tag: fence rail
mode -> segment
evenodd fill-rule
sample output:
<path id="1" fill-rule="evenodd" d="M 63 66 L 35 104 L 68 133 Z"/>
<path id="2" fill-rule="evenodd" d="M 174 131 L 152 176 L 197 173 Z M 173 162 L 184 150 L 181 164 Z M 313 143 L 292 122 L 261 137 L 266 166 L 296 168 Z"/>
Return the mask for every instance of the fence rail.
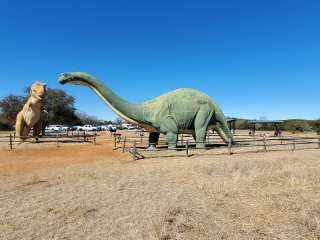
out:
<path id="1" fill-rule="evenodd" d="M 49 135 L 39 136 L 38 138 L 40 143 L 55 143 L 56 147 L 60 147 L 63 143 L 69 142 L 78 143 L 85 142 L 89 142 L 95 144 L 96 144 L 96 140 L 97 134 L 96 132 L 92 133 L 86 132 L 74 132 L 68 131 L 70 132 L 66 132 L 50 133 Z M 35 142 L 35 137 L 31 135 L 25 136 L 16 137 L 14 132 L 9 134 L 10 135 L 0 136 L 0 143 L 4 143 L 6 147 L 7 145 L 11 151 L 12 150 L 16 147 L 15 146 L 21 143 L 20 139 L 23 139 L 24 142 Z"/>
<path id="2" fill-rule="evenodd" d="M 216 148 L 218 143 L 220 144 L 218 148 L 227 150 L 225 153 L 230 155 L 235 153 L 231 150 L 241 148 L 258 148 L 258 151 L 262 151 L 264 152 L 278 150 L 280 150 L 272 148 L 278 146 L 290 146 L 290 149 L 279 149 L 282 150 L 297 150 L 297 145 L 312 146 L 309 148 L 320 149 L 320 137 L 305 137 L 283 136 L 278 137 L 272 136 L 252 136 L 248 137 L 248 135 L 234 135 L 236 144 L 231 144 L 230 140 L 228 144 L 223 144 L 220 137 L 216 135 L 210 134 L 207 138 L 205 142 L 198 142 L 192 139 L 192 136 L 188 135 L 182 135 L 177 141 L 177 148 L 173 149 L 168 149 L 164 137 L 160 137 L 157 144 L 162 145 L 161 147 L 151 151 L 147 149 L 147 147 L 143 145 L 148 138 L 140 135 L 131 137 L 127 136 L 123 136 L 120 134 L 114 134 L 114 150 L 121 148 L 123 152 L 128 152 L 132 155 L 132 159 L 136 160 L 147 157 L 142 153 L 149 152 L 163 152 L 175 150 L 178 152 L 184 151 L 186 157 L 191 156 L 190 152 L 191 150 L 200 149 L 194 146 L 198 143 L 205 143 L 207 147 L 201 148 L 209 150 Z M 308 149 L 306 148 L 298 148 L 301 149 Z"/>

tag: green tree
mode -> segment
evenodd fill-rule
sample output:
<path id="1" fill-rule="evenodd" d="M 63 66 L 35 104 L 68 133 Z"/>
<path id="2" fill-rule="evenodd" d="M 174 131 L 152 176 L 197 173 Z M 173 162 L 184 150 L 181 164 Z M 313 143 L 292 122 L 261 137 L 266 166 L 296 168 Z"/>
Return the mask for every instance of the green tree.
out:
<path id="1" fill-rule="evenodd" d="M 13 127 L 14 126 L 17 114 L 20 112 L 24 104 L 25 98 L 20 96 L 10 95 L 1 100 L 0 102 L 1 118 L 2 119 L 1 122 L 7 126 Z"/>
<path id="2" fill-rule="evenodd" d="M 83 125 L 103 125 L 104 123 L 104 121 L 100 120 L 96 117 L 95 116 L 91 116 L 83 112 L 77 111 L 76 110 L 76 114 L 80 120 Z"/>
<path id="3" fill-rule="evenodd" d="M 317 134 L 320 135 L 320 119 L 316 120 L 315 120 L 312 125 L 313 130 L 316 131 Z"/>
<path id="4" fill-rule="evenodd" d="M 76 110 L 74 106 L 75 102 L 75 98 L 74 97 L 69 95 L 62 90 L 58 89 L 54 89 L 48 88 L 46 96 L 44 100 L 44 108 L 47 112 L 46 120 L 46 124 L 56 124 L 73 125 L 80 124 L 81 122 L 79 118 L 76 114 L 75 112 Z"/>

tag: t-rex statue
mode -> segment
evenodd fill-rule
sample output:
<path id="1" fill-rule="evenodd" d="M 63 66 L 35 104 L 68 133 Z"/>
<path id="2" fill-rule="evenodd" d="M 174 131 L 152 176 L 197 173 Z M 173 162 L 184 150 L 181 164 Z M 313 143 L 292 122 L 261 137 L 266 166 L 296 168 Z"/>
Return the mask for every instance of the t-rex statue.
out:
<path id="1" fill-rule="evenodd" d="M 62 84 L 68 83 L 84 85 L 92 89 L 110 108 L 127 121 L 141 126 L 150 132 L 149 139 L 149 148 L 154 148 L 158 142 L 160 133 L 165 134 L 169 149 L 176 149 L 178 133 L 186 133 L 193 134 L 196 141 L 196 148 L 205 148 L 206 133 L 210 129 L 215 129 L 225 143 L 234 142 L 232 134 L 229 129 L 227 122 L 223 113 L 215 102 L 207 95 L 199 91 L 192 89 L 184 88 L 171 91 L 151 100 L 143 102 L 142 104 L 136 104 L 130 103 L 118 96 L 99 80 L 89 74 L 81 72 L 62 73 L 57 81 Z"/>
<path id="2" fill-rule="evenodd" d="M 42 119 L 43 103 L 43 99 L 46 93 L 46 84 L 41 82 L 35 82 L 30 89 L 30 95 L 22 110 L 18 114 L 16 120 L 16 128 L 15 126 L 16 133 L 16 137 L 19 138 L 20 143 L 24 142 L 30 131 L 33 127 L 33 135 L 38 143 L 38 137 L 42 130 Z"/>

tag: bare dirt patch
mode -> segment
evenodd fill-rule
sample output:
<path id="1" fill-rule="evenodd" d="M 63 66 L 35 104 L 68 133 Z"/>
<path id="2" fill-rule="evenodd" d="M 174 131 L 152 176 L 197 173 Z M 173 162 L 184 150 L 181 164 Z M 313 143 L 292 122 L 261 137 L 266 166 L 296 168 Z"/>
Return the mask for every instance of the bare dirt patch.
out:
<path id="1" fill-rule="evenodd" d="M 113 143 L 108 140 L 104 140 L 100 139 L 96 145 L 90 144 L 74 144 L 64 145 L 58 148 L 53 146 L 37 148 L 31 147 L 16 149 L 12 151 L 8 150 L 0 150 L 0 175 L 11 174 L 18 172 L 28 172 L 39 169 L 57 167 L 64 167 L 73 164 L 77 164 L 86 163 L 103 159 L 113 159 L 121 156 L 125 159 L 124 155 L 112 150 Z"/>

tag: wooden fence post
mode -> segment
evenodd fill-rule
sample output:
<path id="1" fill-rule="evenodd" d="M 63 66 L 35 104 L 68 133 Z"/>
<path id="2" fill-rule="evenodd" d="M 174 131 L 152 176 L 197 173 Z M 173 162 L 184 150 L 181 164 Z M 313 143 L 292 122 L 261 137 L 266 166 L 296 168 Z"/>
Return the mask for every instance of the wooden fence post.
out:
<path id="1" fill-rule="evenodd" d="M 183 145 L 184 141 L 184 137 L 182 132 L 181 137 L 181 145 Z M 188 140 L 187 139 L 187 141 L 188 141 Z"/>
<path id="2" fill-rule="evenodd" d="M 96 132 L 94 133 L 93 144 L 96 145 Z"/>
<path id="3" fill-rule="evenodd" d="M 83 141 L 86 142 L 86 132 L 84 130 L 83 137 Z"/>
<path id="4" fill-rule="evenodd" d="M 122 149 L 123 154 L 125 150 L 126 140 L 126 135 L 124 138 Z"/>
<path id="5" fill-rule="evenodd" d="M 144 143 L 143 142 L 143 135 L 144 134 L 140 133 L 140 144 Z"/>
<path id="6" fill-rule="evenodd" d="M 114 137 L 114 148 L 116 148 L 117 144 L 117 140 L 115 135 L 113 135 Z"/>
<path id="7" fill-rule="evenodd" d="M 264 152 L 268 151 L 267 150 L 266 137 L 264 134 L 263 138 Z"/>
<path id="8" fill-rule="evenodd" d="M 189 142 L 187 139 L 186 144 L 186 157 L 189 157 Z"/>
<path id="9" fill-rule="evenodd" d="M 10 134 L 9 139 L 10 150 L 14 149 L 13 148 L 12 139 L 12 134 Z"/>
<path id="10" fill-rule="evenodd" d="M 320 136 L 318 139 L 318 149 L 320 149 Z"/>
<path id="11" fill-rule="evenodd" d="M 137 153 L 136 148 L 136 141 L 134 141 L 133 143 L 133 147 L 132 156 L 134 162 L 136 159 L 136 151 Z"/>
<path id="12" fill-rule="evenodd" d="M 293 150 L 292 148 L 293 152 L 296 148 L 296 138 L 294 136 L 293 141 Z"/>
<path id="13" fill-rule="evenodd" d="M 230 156 L 232 153 L 232 142 L 230 138 L 229 140 L 228 147 L 228 152 Z"/>
<path id="14" fill-rule="evenodd" d="M 56 147 L 59 148 L 59 134 L 56 134 Z"/>

